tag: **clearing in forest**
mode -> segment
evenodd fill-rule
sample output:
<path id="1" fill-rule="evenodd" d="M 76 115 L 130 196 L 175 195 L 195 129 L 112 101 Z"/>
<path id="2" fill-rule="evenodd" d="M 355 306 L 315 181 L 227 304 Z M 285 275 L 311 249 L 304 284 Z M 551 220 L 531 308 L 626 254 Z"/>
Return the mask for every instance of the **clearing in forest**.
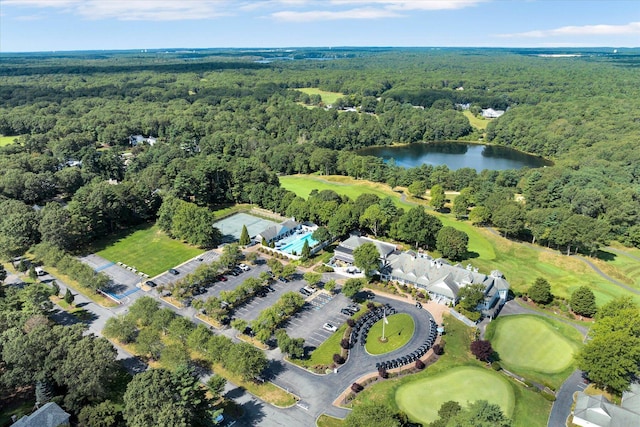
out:
<path id="1" fill-rule="evenodd" d="M 96 254 L 112 262 L 122 262 L 127 265 L 136 267 L 139 271 L 143 271 L 153 277 L 194 257 L 204 252 L 204 250 L 170 238 L 155 225 L 146 224 L 133 230 L 129 230 L 125 233 L 112 236 L 99 242 L 95 243 Z"/>

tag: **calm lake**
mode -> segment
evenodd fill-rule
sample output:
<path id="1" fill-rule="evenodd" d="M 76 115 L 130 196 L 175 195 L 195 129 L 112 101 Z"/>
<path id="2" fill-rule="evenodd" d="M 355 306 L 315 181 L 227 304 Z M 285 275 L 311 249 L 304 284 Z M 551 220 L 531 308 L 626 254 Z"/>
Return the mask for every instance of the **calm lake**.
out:
<path id="1" fill-rule="evenodd" d="M 431 142 L 429 143 L 416 143 L 404 146 L 390 147 L 374 147 L 358 150 L 357 154 L 380 157 L 387 161 L 393 158 L 398 166 L 408 168 L 415 167 L 425 164 L 436 166 L 441 165 L 447 165 L 450 170 L 455 170 L 467 167 L 480 171 L 484 169 L 494 170 L 517 169 L 524 167 L 535 168 L 551 165 L 550 161 L 515 150 L 510 148 L 453 142 Z"/>

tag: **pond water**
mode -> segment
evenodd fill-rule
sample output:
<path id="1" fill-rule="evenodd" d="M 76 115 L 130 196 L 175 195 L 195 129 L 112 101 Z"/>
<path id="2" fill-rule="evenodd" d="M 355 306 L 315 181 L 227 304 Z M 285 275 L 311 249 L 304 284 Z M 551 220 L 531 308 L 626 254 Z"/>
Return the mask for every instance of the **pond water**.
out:
<path id="1" fill-rule="evenodd" d="M 407 168 L 416 167 L 425 164 L 436 166 L 441 165 L 447 165 L 450 170 L 455 170 L 467 167 L 480 171 L 485 169 L 494 170 L 519 169 L 523 167 L 536 168 L 551 165 L 551 162 L 543 158 L 527 154 L 510 148 L 504 147 L 453 142 L 432 142 L 428 143 L 416 143 L 408 145 L 391 147 L 374 147 L 358 150 L 358 154 L 384 158 L 385 162 L 393 158 L 396 165 Z"/>

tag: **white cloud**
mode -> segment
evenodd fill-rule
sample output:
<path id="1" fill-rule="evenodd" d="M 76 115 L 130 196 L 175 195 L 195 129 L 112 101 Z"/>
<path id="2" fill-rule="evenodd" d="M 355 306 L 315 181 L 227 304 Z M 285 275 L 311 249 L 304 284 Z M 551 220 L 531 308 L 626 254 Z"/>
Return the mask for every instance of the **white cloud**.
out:
<path id="1" fill-rule="evenodd" d="M 331 0 L 331 3 L 340 5 L 349 4 L 364 4 L 384 6 L 386 9 L 407 10 L 453 10 L 474 6 L 489 0 Z"/>
<path id="2" fill-rule="evenodd" d="M 274 12 L 270 16 L 282 21 L 293 21 L 302 22 L 328 20 L 367 19 L 393 18 L 407 16 L 403 12 L 422 10 L 454 10 L 469 7 L 489 0 L 326 0 L 322 1 L 314 0 L 275 0 L 271 3 L 287 4 L 293 6 L 312 6 L 316 10 L 295 11 L 289 10 Z M 348 9 L 342 7 L 361 6 Z"/>
<path id="3" fill-rule="evenodd" d="M 608 25 L 604 24 L 598 25 L 570 26 L 566 26 L 554 29 L 546 30 L 537 30 L 518 33 L 506 34 L 500 34 L 499 37 L 512 38 L 520 37 L 531 38 L 540 38 L 566 36 L 597 36 L 620 35 L 640 35 L 640 22 L 633 22 L 623 25 Z"/>
<path id="4" fill-rule="evenodd" d="M 334 20 L 357 19 L 377 19 L 402 16 L 392 10 L 369 8 L 357 8 L 348 10 L 336 11 L 324 11 L 320 10 L 300 12 L 296 11 L 289 11 L 275 12 L 270 16 L 282 21 L 307 22 L 311 21 Z"/>
<path id="5" fill-rule="evenodd" d="M 43 8 L 56 8 L 91 19 L 147 20 L 157 21 L 205 19 L 224 15 L 230 12 L 228 6 L 233 2 L 225 0 L 104 0 L 5 0 L 2 4 L 19 6 Z"/>

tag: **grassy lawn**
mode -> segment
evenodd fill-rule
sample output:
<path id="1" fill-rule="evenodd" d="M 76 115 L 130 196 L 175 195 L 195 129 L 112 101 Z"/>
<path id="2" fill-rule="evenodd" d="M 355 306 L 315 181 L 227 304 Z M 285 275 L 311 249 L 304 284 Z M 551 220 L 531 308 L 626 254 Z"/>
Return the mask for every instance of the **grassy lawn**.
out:
<path id="1" fill-rule="evenodd" d="M 19 136 L 8 136 L 0 135 L 0 147 L 8 145 L 13 143 L 15 139 L 19 138 Z"/>
<path id="2" fill-rule="evenodd" d="M 550 282 L 553 294 L 560 297 L 569 298 L 572 292 L 580 286 L 586 285 L 595 293 L 597 304 L 601 305 L 619 296 L 631 296 L 640 303 L 640 295 L 635 294 L 631 295 L 628 291 L 605 280 L 580 260 L 573 257 L 567 257 L 559 252 L 553 253 L 542 250 L 497 236 L 485 228 L 472 226 L 469 222 L 456 220 L 453 216 L 433 212 L 440 218 L 444 225 L 452 226 L 464 232 L 469 236 L 468 257 L 463 263 L 470 263 L 485 273 L 497 269 L 503 272 L 515 291 L 526 291 L 536 277 L 544 277 Z M 342 176 L 330 176 L 295 175 L 280 177 L 281 186 L 306 199 L 313 188 L 320 190 L 329 189 L 356 199 L 359 194 L 370 193 L 383 197 L 392 196 L 398 207 L 409 209 L 416 204 L 400 200 L 402 196 L 386 185 Z M 618 263 L 607 266 L 606 273 L 613 277 L 630 275 L 634 266 L 633 260 L 622 260 L 623 256 L 614 257 Z M 640 251 L 634 252 L 625 248 L 631 255 L 640 254 Z"/>
<path id="3" fill-rule="evenodd" d="M 295 90 L 305 93 L 308 95 L 320 95 L 322 101 L 326 104 L 331 104 L 335 103 L 338 98 L 344 97 L 344 93 L 324 91 L 318 88 L 296 88 Z"/>
<path id="4" fill-rule="evenodd" d="M 491 340 L 494 349 L 498 352 L 502 364 L 507 368 L 529 379 L 548 384 L 557 389 L 563 381 L 574 369 L 573 357 L 579 348 L 582 337 L 575 329 L 568 325 L 545 317 L 532 315 L 519 315 L 515 316 L 503 316 L 490 323 L 484 338 Z"/>
<path id="5" fill-rule="evenodd" d="M 449 371 L 469 372 L 476 378 L 482 378 L 491 384 L 495 384 L 503 390 L 504 384 L 512 389 L 508 392 L 500 393 L 509 396 L 505 402 L 513 402 L 511 413 L 514 427 L 542 427 L 547 425 L 547 420 L 551 407 L 551 402 L 546 401 L 540 394 L 529 390 L 513 381 L 509 380 L 501 374 L 486 368 L 485 365 L 475 360 L 469 352 L 469 346 L 473 335 L 470 328 L 449 316 L 445 316 L 445 353 L 436 363 L 419 373 L 398 378 L 381 381 L 361 392 L 355 400 L 354 405 L 364 402 L 389 405 L 395 412 L 400 410 L 397 394 L 404 386 L 408 387 L 413 383 L 432 378 L 436 379 L 442 376 L 446 376 Z M 430 408 L 423 408 L 437 413 L 440 404 L 433 401 L 432 396 L 435 391 L 431 388 L 427 389 L 423 388 L 417 391 L 422 397 L 418 406 Z M 467 381 L 467 377 L 454 376 L 449 378 L 458 379 L 463 384 Z M 477 399 L 486 399 L 483 392 Z M 485 390 L 486 386 L 480 384 L 480 390 Z M 453 390 L 459 386 L 451 383 Z M 479 370 L 486 375 L 476 374 Z"/>
<path id="6" fill-rule="evenodd" d="M 404 412 L 408 414 L 411 419 L 424 423 L 428 423 L 438 419 L 438 410 L 443 403 L 450 400 L 457 401 L 463 406 L 468 402 L 483 400 L 499 405 L 508 417 L 512 417 L 515 404 L 515 399 L 510 382 L 503 376 L 484 368 L 466 366 L 462 366 L 448 370 L 438 375 L 427 377 L 404 385 L 397 389 L 395 398 L 399 408 Z"/>
<path id="7" fill-rule="evenodd" d="M 403 313 L 392 315 L 387 317 L 389 323 L 385 325 L 385 334 L 386 342 L 380 340 L 382 336 L 383 320 L 376 322 L 369 330 L 365 347 L 369 353 L 376 355 L 387 353 L 402 347 L 411 339 L 414 333 L 415 326 L 413 316 Z"/>
<path id="8" fill-rule="evenodd" d="M 464 116 L 468 119 L 472 127 L 483 131 L 486 130 L 489 120 L 479 117 L 474 116 L 469 110 L 464 110 L 466 111 L 463 111 Z"/>
<path id="9" fill-rule="evenodd" d="M 129 266 L 133 266 L 137 269 L 153 277 L 202 253 L 203 250 L 170 238 L 155 225 L 143 225 L 133 231 L 129 230 L 122 234 L 95 243 L 94 249 L 98 255 L 112 262 L 122 262 Z"/>
<path id="10" fill-rule="evenodd" d="M 326 415 L 327 414 L 323 414 L 317 419 L 316 426 L 319 427 L 340 427 L 344 425 L 344 421 L 340 419 Z"/>

